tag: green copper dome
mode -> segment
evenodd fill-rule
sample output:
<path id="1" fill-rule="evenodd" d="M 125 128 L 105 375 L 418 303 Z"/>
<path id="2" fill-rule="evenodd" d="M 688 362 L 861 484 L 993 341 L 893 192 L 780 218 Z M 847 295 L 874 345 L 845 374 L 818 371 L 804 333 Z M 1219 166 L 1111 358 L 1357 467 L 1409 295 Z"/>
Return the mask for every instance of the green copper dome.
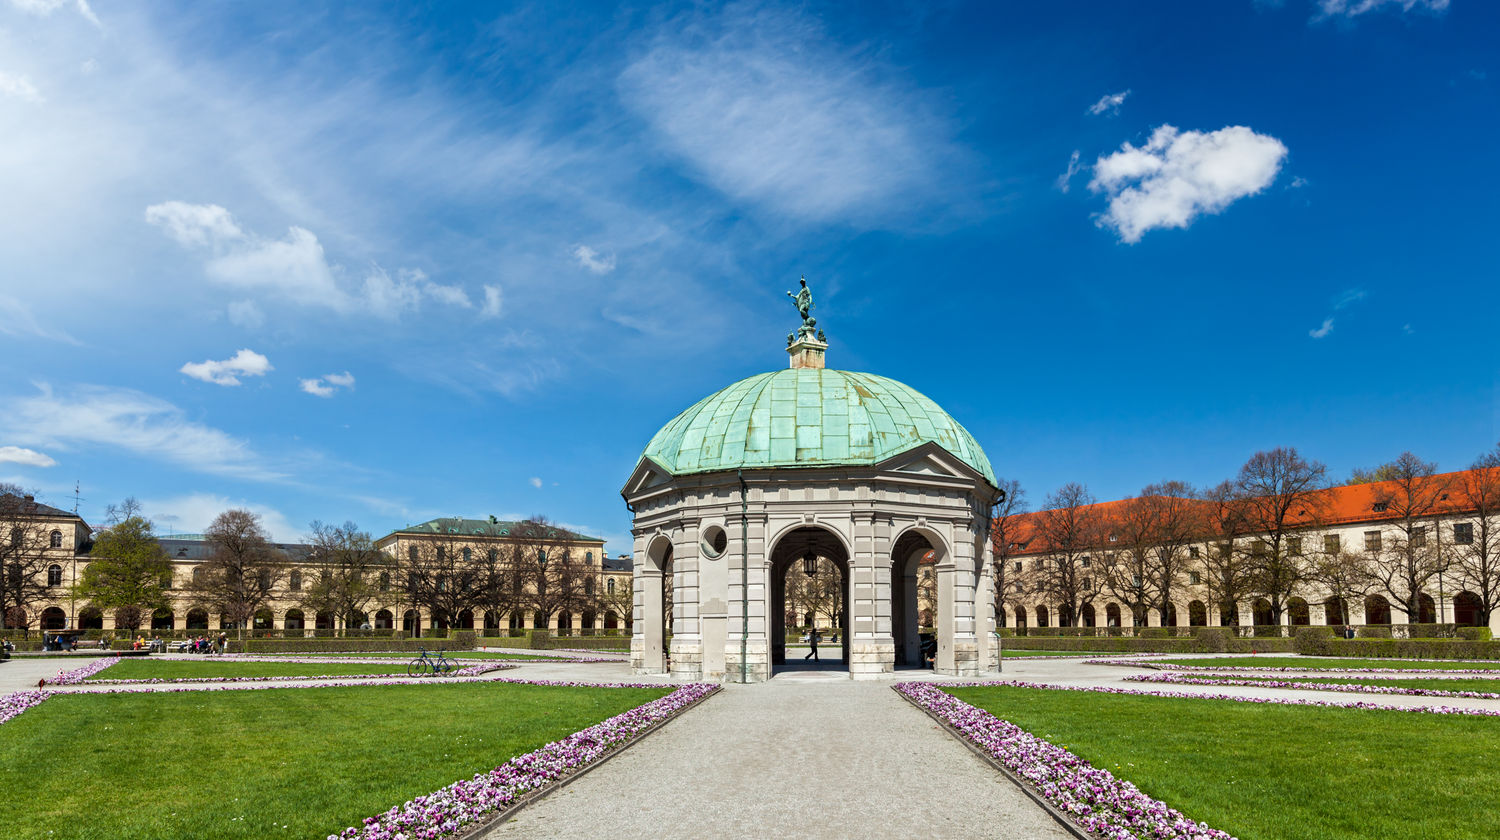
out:
<path id="1" fill-rule="evenodd" d="M 967 430 L 929 398 L 900 382 L 876 375 L 828 369 L 800 368 L 761 374 L 737 382 L 692 405 L 657 432 L 642 454 L 676 475 L 751 468 L 871 465 L 932 441 L 997 484 L 987 457 Z"/>

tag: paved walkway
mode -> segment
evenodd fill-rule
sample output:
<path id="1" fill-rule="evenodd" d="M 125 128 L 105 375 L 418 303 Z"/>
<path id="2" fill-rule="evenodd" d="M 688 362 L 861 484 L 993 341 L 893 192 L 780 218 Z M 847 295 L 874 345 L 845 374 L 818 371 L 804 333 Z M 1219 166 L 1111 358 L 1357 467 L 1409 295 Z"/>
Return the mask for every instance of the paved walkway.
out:
<path id="1" fill-rule="evenodd" d="M 1004 838 L 1064 838 L 1068 835 L 1026 795 L 892 691 L 888 682 L 856 682 L 824 673 L 784 675 L 762 685 L 727 685 L 722 692 L 594 771 L 481 836 L 487 838 L 698 838 L 704 836 L 798 838 L 881 837 Z"/>

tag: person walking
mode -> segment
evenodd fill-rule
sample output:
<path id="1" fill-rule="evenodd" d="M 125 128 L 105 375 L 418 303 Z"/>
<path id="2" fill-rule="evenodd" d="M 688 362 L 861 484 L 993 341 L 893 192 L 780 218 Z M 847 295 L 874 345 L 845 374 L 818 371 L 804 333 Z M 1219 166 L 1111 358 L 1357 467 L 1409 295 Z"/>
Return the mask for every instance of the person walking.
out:
<path id="1" fill-rule="evenodd" d="M 220 656 L 227 652 L 227 634 L 221 631 L 217 639 L 217 652 Z"/>
<path id="2" fill-rule="evenodd" d="M 816 661 L 820 661 L 818 655 L 818 629 L 815 627 L 809 631 L 809 640 L 811 647 L 810 653 L 804 657 L 804 660 L 810 658 Z"/>

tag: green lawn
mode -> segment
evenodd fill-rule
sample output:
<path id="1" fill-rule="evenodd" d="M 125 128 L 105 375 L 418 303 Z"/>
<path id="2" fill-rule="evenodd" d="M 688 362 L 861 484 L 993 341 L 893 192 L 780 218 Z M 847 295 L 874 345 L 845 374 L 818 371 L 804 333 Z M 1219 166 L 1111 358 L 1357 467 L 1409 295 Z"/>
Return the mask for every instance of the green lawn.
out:
<path id="1" fill-rule="evenodd" d="M 1371 685 L 1375 686 L 1500 693 L 1500 677 L 1452 678 L 1389 678 L 1372 676 L 1360 677 L 1306 677 L 1290 675 L 1216 674 L 1201 674 L 1194 677 L 1206 680 L 1229 680 L 1262 679 L 1321 684 Z"/>
<path id="2" fill-rule="evenodd" d="M 1003 656 L 1007 658 L 1061 656 L 1078 657 L 1101 656 L 1110 656 L 1110 652 L 1101 652 L 1050 650 L 1032 650 L 1003 648 Z"/>
<path id="3" fill-rule="evenodd" d="M 419 652 L 392 652 L 386 651 L 364 652 L 331 652 L 320 651 L 303 653 L 279 653 L 249 654 L 255 656 L 324 657 L 373 658 L 399 658 L 410 660 L 418 657 Z M 493 659 L 526 660 L 549 656 L 548 652 L 543 651 L 536 654 L 527 654 L 496 651 L 442 651 L 446 657 L 457 659 Z M 434 648 L 429 651 L 429 655 L 435 655 L 438 649 Z M 554 658 L 562 658 L 566 655 L 561 655 Z"/>
<path id="4" fill-rule="evenodd" d="M 1500 765 L 1493 758 L 1500 746 L 1500 725 L 1488 718 L 1125 695 L 1000 687 L 954 689 L 951 693 L 1107 769 L 1191 817 L 1246 840 L 1298 840 L 1411 838 L 1464 840 L 1491 833 L 1500 803 Z"/>
<path id="5" fill-rule="evenodd" d="M 111 695 L 58 695 L 0 728 L 0 825 L 6 838 L 298 838 L 325 837 L 420 794 L 426 794 L 666 693 L 668 689 L 609 689 L 548 687 L 519 684 L 433 685 Z"/>
<path id="6" fill-rule="evenodd" d="M 1375 658 L 1348 658 L 1255 656 L 1253 657 L 1183 659 L 1164 660 L 1169 664 L 1216 667 L 1258 667 L 1262 668 L 1285 667 L 1314 670 L 1355 670 L 1372 668 L 1414 670 L 1468 670 L 1491 669 L 1500 670 L 1500 661 L 1473 662 L 1469 661 L 1422 661 Z"/>
<path id="7" fill-rule="evenodd" d="M 238 677 L 309 676 L 406 673 L 406 662 L 400 662 L 363 664 L 359 663 L 313 663 L 247 662 L 217 659 L 194 660 L 122 659 L 120 662 L 92 676 L 88 680 L 127 679 L 176 679 L 202 677 Z"/>

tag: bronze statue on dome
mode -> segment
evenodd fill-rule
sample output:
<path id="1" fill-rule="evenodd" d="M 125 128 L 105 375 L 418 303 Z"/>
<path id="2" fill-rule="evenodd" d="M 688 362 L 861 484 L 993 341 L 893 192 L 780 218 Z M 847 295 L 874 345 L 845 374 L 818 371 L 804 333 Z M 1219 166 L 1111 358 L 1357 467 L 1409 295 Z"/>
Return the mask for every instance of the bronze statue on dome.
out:
<path id="1" fill-rule="evenodd" d="M 804 275 L 800 280 L 801 288 L 796 294 L 788 290 L 787 295 L 792 298 L 798 310 L 803 322 L 797 331 L 797 338 L 801 339 L 811 335 L 815 332 L 816 319 L 810 315 L 815 306 Z"/>

